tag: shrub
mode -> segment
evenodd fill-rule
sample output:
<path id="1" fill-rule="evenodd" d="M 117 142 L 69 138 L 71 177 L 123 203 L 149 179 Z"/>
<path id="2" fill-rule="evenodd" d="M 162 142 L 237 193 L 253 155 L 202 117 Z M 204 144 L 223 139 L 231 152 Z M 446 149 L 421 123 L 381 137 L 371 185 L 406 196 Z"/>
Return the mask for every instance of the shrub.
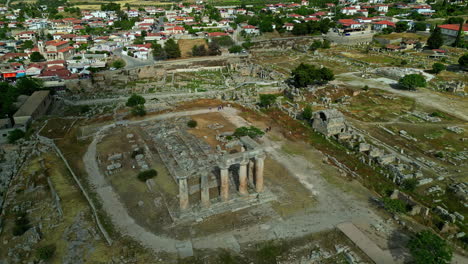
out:
<path id="1" fill-rule="evenodd" d="M 140 95 L 136 94 L 132 94 L 128 99 L 126 105 L 126 106 L 131 107 L 138 105 L 141 105 L 145 103 L 146 102 L 145 98 Z"/>
<path id="2" fill-rule="evenodd" d="M 15 225 L 13 228 L 13 235 L 16 236 L 20 236 L 24 234 L 27 230 L 31 228 L 29 220 L 26 213 L 18 213 L 15 220 Z"/>
<path id="3" fill-rule="evenodd" d="M 458 62 L 461 67 L 462 66 L 467 66 L 468 64 L 468 53 L 467 53 L 463 55 L 458 59 Z"/>
<path id="4" fill-rule="evenodd" d="M 191 120 L 187 122 L 187 126 L 191 128 L 195 128 L 197 125 L 197 121 L 193 120 Z"/>
<path id="5" fill-rule="evenodd" d="M 401 78 L 398 83 L 401 88 L 408 90 L 414 90 L 418 87 L 424 87 L 426 86 L 426 82 L 425 78 L 421 75 L 417 74 L 410 74 Z"/>
<path id="6" fill-rule="evenodd" d="M 429 115 L 433 117 L 446 118 L 446 116 L 442 113 L 438 111 L 434 111 L 436 112 L 433 112 Z"/>
<path id="7" fill-rule="evenodd" d="M 146 115 L 146 113 L 145 106 L 143 105 L 137 105 L 132 108 L 131 113 L 135 116 L 142 116 Z"/>
<path id="8" fill-rule="evenodd" d="M 19 129 L 15 129 L 15 130 L 9 132 L 8 136 L 7 138 L 9 143 L 14 143 L 18 140 L 24 137 L 25 136 L 25 132 L 24 131 Z"/>
<path id="9" fill-rule="evenodd" d="M 410 192 L 414 191 L 418 184 L 418 180 L 413 178 L 414 179 L 407 179 L 403 180 L 401 186 L 403 190 L 410 191 Z"/>
<path id="10" fill-rule="evenodd" d="M 366 84 L 363 88 L 364 91 L 368 91 L 369 90 L 369 86 L 367 85 Z"/>
<path id="11" fill-rule="evenodd" d="M 430 231 L 426 230 L 420 232 L 411 238 L 408 244 L 414 263 L 421 264 L 441 264 L 450 263 L 452 256 L 452 250 L 445 240 Z"/>
<path id="12" fill-rule="evenodd" d="M 145 181 L 154 177 L 157 176 L 157 171 L 153 169 L 149 169 L 151 170 L 148 170 L 141 172 L 137 175 L 137 177 L 140 181 L 145 182 Z"/>
<path id="13" fill-rule="evenodd" d="M 248 137 L 255 138 L 264 135 L 264 132 L 261 130 L 253 126 L 247 127 L 243 126 L 245 127 L 240 127 L 236 129 L 233 135 L 234 136 L 238 138 L 245 136 L 250 136 Z"/>
<path id="14" fill-rule="evenodd" d="M 403 201 L 396 199 L 392 199 L 388 197 L 386 197 L 382 199 L 383 205 L 384 203 L 384 208 L 388 211 L 392 213 L 405 213 L 406 211 L 406 205 Z"/>
<path id="15" fill-rule="evenodd" d="M 264 107 L 268 107 L 275 103 L 277 95 L 271 94 L 260 94 L 260 106 Z"/>
<path id="16" fill-rule="evenodd" d="M 312 117 L 312 109 L 310 105 L 307 105 L 304 109 L 302 115 L 303 119 L 308 120 L 310 120 Z"/>
<path id="17" fill-rule="evenodd" d="M 435 74 L 437 74 L 441 72 L 446 69 L 446 66 L 444 64 L 440 63 L 434 63 L 432 66 L 432 72 Z"/>
<path id="18" fill-rule="evenodd" d="M 270 264 L 278 263 L 277 258 L 283 254 L 286 250 L 286 249 L 284 245 L 277 244 L 270 242 L 269 242 L 262 246 L 261 246 L 256 255 L 257 255 L 258 262 L 255 263 Z"/>
<path id="19" fill-rule="evenodd" d="M 117 68 L 115 69 L 120 69 L 125 67 L 126 64 L 124 60 L 120 59 L 118 59 L 112 62 L 112 67 Z"/>
<path id="20" fill-rule="evenodd" d="M 232 53 L 238 53 L 242 52 L 243 48 L 242 47 L 238 45 L 236 45 L 232 46 L 230 49 L 229 47 L 229 52 Z"/>
<path id="21" fill-rule="evenodd" d="M 40 260 L 45 260 L 43 261 L 49 260 L 53 257 L 55 253 L 56 247 L 54 244 L 49 244 L 51 245 L 46 245 L 41 247 L 36 250 L 36 257 Z"/>

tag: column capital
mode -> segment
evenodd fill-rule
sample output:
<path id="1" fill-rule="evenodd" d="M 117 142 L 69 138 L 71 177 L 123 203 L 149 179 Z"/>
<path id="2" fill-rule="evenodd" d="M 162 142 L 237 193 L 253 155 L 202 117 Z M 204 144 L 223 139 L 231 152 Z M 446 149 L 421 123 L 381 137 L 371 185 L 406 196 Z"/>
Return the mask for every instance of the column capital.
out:
<path id="1" fill-rule="evenodd" d="M 255 159 L 259 159 L 264 160 L 266 158 L 266 154 L 263 152 L 261 153 L 260 153 L 256 155 L 255 154 Z"/>

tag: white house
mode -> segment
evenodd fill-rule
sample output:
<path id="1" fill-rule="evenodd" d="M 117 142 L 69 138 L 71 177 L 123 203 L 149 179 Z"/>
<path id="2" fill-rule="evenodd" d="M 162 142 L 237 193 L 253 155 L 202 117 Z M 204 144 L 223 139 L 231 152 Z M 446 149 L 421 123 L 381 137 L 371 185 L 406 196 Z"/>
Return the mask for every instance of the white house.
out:
<path id="1" fill-rule="evenodd" d="M 248 34 L 259 34 L 260 32 L 258 28 L 254 26 L 250 25 L 247 25 L 242 27 L 244 31 Z"/>

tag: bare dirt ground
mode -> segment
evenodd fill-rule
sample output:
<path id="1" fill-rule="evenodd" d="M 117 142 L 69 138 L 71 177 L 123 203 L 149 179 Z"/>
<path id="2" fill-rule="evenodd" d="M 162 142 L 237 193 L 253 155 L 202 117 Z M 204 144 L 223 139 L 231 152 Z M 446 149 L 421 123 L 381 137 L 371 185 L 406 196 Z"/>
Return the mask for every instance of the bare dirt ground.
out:
<path id="1" fill-rule="evenodd" d="M 387 78 L 367 79 L 356 76 L 352 71 L 351 73 L 345 73 L 337 75 L 336 79 L 340 81 L 345 81 L 347 85 L 359 87 L 363 87 L 367 85 L 371 88 L 379 89 L 403 96 L 415 99 L 416 102 L 424 106 L 434 108 L 440 111 L 448 113 L 466 121 L 468 121 L 468 99 L 442 94 L 424 89 L 420 89 L 416 91 L 408 91 L 395 89 L 390 85 L 398 83 L 395 81 Z"/>

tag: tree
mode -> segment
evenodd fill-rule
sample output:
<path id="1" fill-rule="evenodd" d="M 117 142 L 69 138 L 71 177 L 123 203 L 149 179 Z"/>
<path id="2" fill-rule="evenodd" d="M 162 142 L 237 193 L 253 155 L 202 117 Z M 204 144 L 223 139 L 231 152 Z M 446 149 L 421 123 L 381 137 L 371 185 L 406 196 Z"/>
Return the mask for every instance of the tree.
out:
<path id="1" fill-rule="evenodd" d="M 15 129 L 15 130 L 9 132 L 7 138 L 9 143 L 13 144 L 14 143 L 18 140 L 24 137 L 25 136 L 25 132 L 24 131 L 19 129 Z"/>
<path id="2" fill-rule="evenodd" d="M 324 84 L 334 79 L 334 75 L 332 71 L 325 67 L 319 69 L 312 65 L 302 63 L 292 71 L 292 76 L 294 83 L 296 87 L 306 87 L 307 85 L 316 84 L 314 83 Z"/>
<path id="3" fill-rule="evenodd" d="M 314 51 L 322 47 L 322 42 L 319 40 L 314 40 L 310 47 L 309 46 L 309 50 Z"/>
<path id="4" fill-rule="evenodd" d="M 441 32 L 441 29 L 438 27 L 437 26 L 428 39 L 427 42 L 428 47 L 432 49 L 436 49 L 440 48 L 443 44 L 443 40 Z"/>
<path id="5" fill-rule="evenodd" d="M 41 53 L 37 52 L 32 52 L 30 56 L 31 63 L 32 62 L 38 62 L 45 61 L 45 59 L 43 55 Z"/>
<path id="6" fill-rule="evenodd" d="M 432 66 L 432 71 L 434 74 L 438 74 L 447 68 L 446 67 L 444 64 L 436 62 Z"/>
<path id="7" fill-rule="evenodd" d="M 458 60 L 459 65 L 463 67 L 468 66 L 468 53 L 465 53 L 465 54 L 461 56 Z"/>
<path id="8" fill-rule="evenodd" d="M 131 113 L 135 116 L 142 116 L 146 115 L 146 110 L 144 105 L 142 104 L 138 104 L 140 105 L 137 105 L 133 107 L 132 108 Z"/>
<path id="9" fill-rule="evenodd" d="M 238 45 L 234 45 L 236 46 L 231 46 L 233 47 L 229 48 L 229 52 L 232 53 L 238 53 L 242 52 L 243 48 L 240 46 Z"/>
<path id="10" fill-rule="evenodd" d="M 159 44 L 155 43 L 152 44 L 152 49 L 153 57 L 156 59 L 165 59 L 166 56 L 164 48 Z"/>
<path id="11" fill-rule="evenodd" d="M 416 22 L 414 25 L 414 30 L 417 31 L 426 31 L 427 25 L 426 27 L 426 23 L 422 22 Z"/>
<path id="12" fill-rule="evenodd" d="M 241 127 L 237 128 L 233 134 L 233 136 L 237 137 L 239 138 L 244 136 L 248 136 L 252 138 L 260 137 L 260 136 L 264 135 L 264 132 L 256 127 L 252 126 L 248 127 L 243 126 L 245 127 Z"/>
<path id="13" fill-rule="evenodd" d="M 452 256 L 452 250 L 446 241 L 430 231 L 426 230 L 420 232 L 411 238 L 408 244 L 411 254 L 415 263 L 420 264 L 441 264 L 450 263 Z"/>
<path id="14" fill-rule="evenodd" d="M 268 107 L 275 103 L 276 99 L 277 96 L 273 94 L 260 94 L 260 106 L 264 107 Z"/>
<path id="15" fill-rule="evenodd" d="M 265 32 L 273 32 L 273 30 L 272 21 L 268 20 L 266 20 L 262 21 L 259 25 L 259 29 L 262 33 Z"/>
<path id="16" fill-rule="evenodd" d="M 404 179 L 401 185 L 402 189 L 408 191 L 413 192 L 416 188 L 418 184 L 418 180 L 414 178 L 410 179 Z"/>
<path id="17" fill-rule="evenodd" d="M 226 47 L 230 47 L 234 45 L 234 43 L 233 39 L 229 36 L 221 36 L 219 37 L 213 38 L 212 41 L 216 42 L 219 46 Z"/>
<path id="18" fill-rule="evenodd" d="M 181 52 L 179 46 L 174 40 L 175 39 L 169 39 L 165 44 L 164 48 L 167 58 L 171 59 L 172 58 L 178 58 L 181 56 Z"/>
<path id="19" fill-rule="evenodd" d="M 28 40 L 24 41 L 24 42 L 21 47 L 24 49 L 30 49 L 34 48 L 34 42 L 31 40 Z"/>
<path id="20" fill-rule="evenodd" d="M 306 120 L 310 120 L 312 117 L 312 109 L 310 105 L 307 105 L 304 109 L 302 113 L 302 118 Z"/>
<path id="21" fill-rule="evenodd" d="M 444 21 L 444 24 L 457 24 L 464 23 L 464 18 L 462 17 L 449 17 L 448 19 Z"/>
<path id="22" fill-rule="evenodd" d="M 414 90 L 418 87 L 425 87 L 426 85 L 426 81 L 424 77 L 422 75 L 418 74 L 410 74 L 401 78 L 398 83 L 401 88 L 408 90 Z"/>
<path id="23" fill-rule="evenodd" d="M 126 106 L 131 107 L 138 106 L 136 105 L 141 105 L 145 104 L 146 101 L 145 98 L 140 95 L 136 94 L 132 94 L 127 101 Z"/>
<path id="24" fill-rule="evenodd" d="M 463 34 L 464 34 L 463 25 L 464 23 L 463 18 L 459 24 L 459 30 L 458 30 L 456 39 L 454 43 L 453 44 L 454 47 L 463 47 L 464 45 L 464 41 Z"/>
<path id="25" fill-rule="evenodd" d="M 331 46 L 331 42 L 329 40 L 325 39 L 324 39 L 322 43 L 322 48 L 325 49 L 329 49 Z"/>
<path id="26" fill-rule="evenodd" d="M 187 126 L 191 128 L 195 128 L 197 125 L 197 121 L 195 120 L 190 120 L 187 122 Z"/>
<path id="27" fill-rule="evenodd" d="M 120 69 L 125 67 L 126 64 L 124 60 L 120 59 L 116 59 L 118 60 L 114 60 L 112 63 L 112 67 L 117 68 L 115 69 Z"/>
<path id="28" fill-rule="evenodd" d="M 403 32 L 407 31 L 409 27 L 407 22 L 403 21 L 400 21 L 395 24 L 396 28 L 395 29 L 396 32 Z"/>
<path id="29" fill-rule="evenodd" d="M 216 56 L 221 54 L 220 48 L 218 44 L 214 41 L 213 41 L 209 43 L 208 48 L 208 55 L 212 56 Z"/>
<path id="30" fill-rule="evenodd" d="M 207 51 L 204 44 L 200 45 L 196 46 L 198 45 L 196 45 L 192 47 L 192 55 L 195 56 L 205 56 L 207 55 Z"/>
<path id="31" fill-rule="evenodd" d="M 138 174 L 137 177 L 140 181 L 145 182 L 146 182 L 146 180 L 150 179 L 157 176 L 157 171 L 153 169 L 148 170 L 144 171 L 143 171 Z"/>
<path id="32" fill-rule="evenodd" d="M 56 246 L 53 244 L 49 244 L 51 245 L 46 245 L 38 248 L 36 251 L 36 257 L 40 260 L 46 261 L 51 259 L 54 255 L 56 250 Z"/>
<path id="33" fill-rule="evenodd" d="M 43 84 L 42 80 L 38 79 L 34 79 L 29 77 L 23 77 L 17 81 L 16 85 L 17 91 L 18 89 L 19 94 L 30 95 L 34 92 L 43 89 Z"/>

